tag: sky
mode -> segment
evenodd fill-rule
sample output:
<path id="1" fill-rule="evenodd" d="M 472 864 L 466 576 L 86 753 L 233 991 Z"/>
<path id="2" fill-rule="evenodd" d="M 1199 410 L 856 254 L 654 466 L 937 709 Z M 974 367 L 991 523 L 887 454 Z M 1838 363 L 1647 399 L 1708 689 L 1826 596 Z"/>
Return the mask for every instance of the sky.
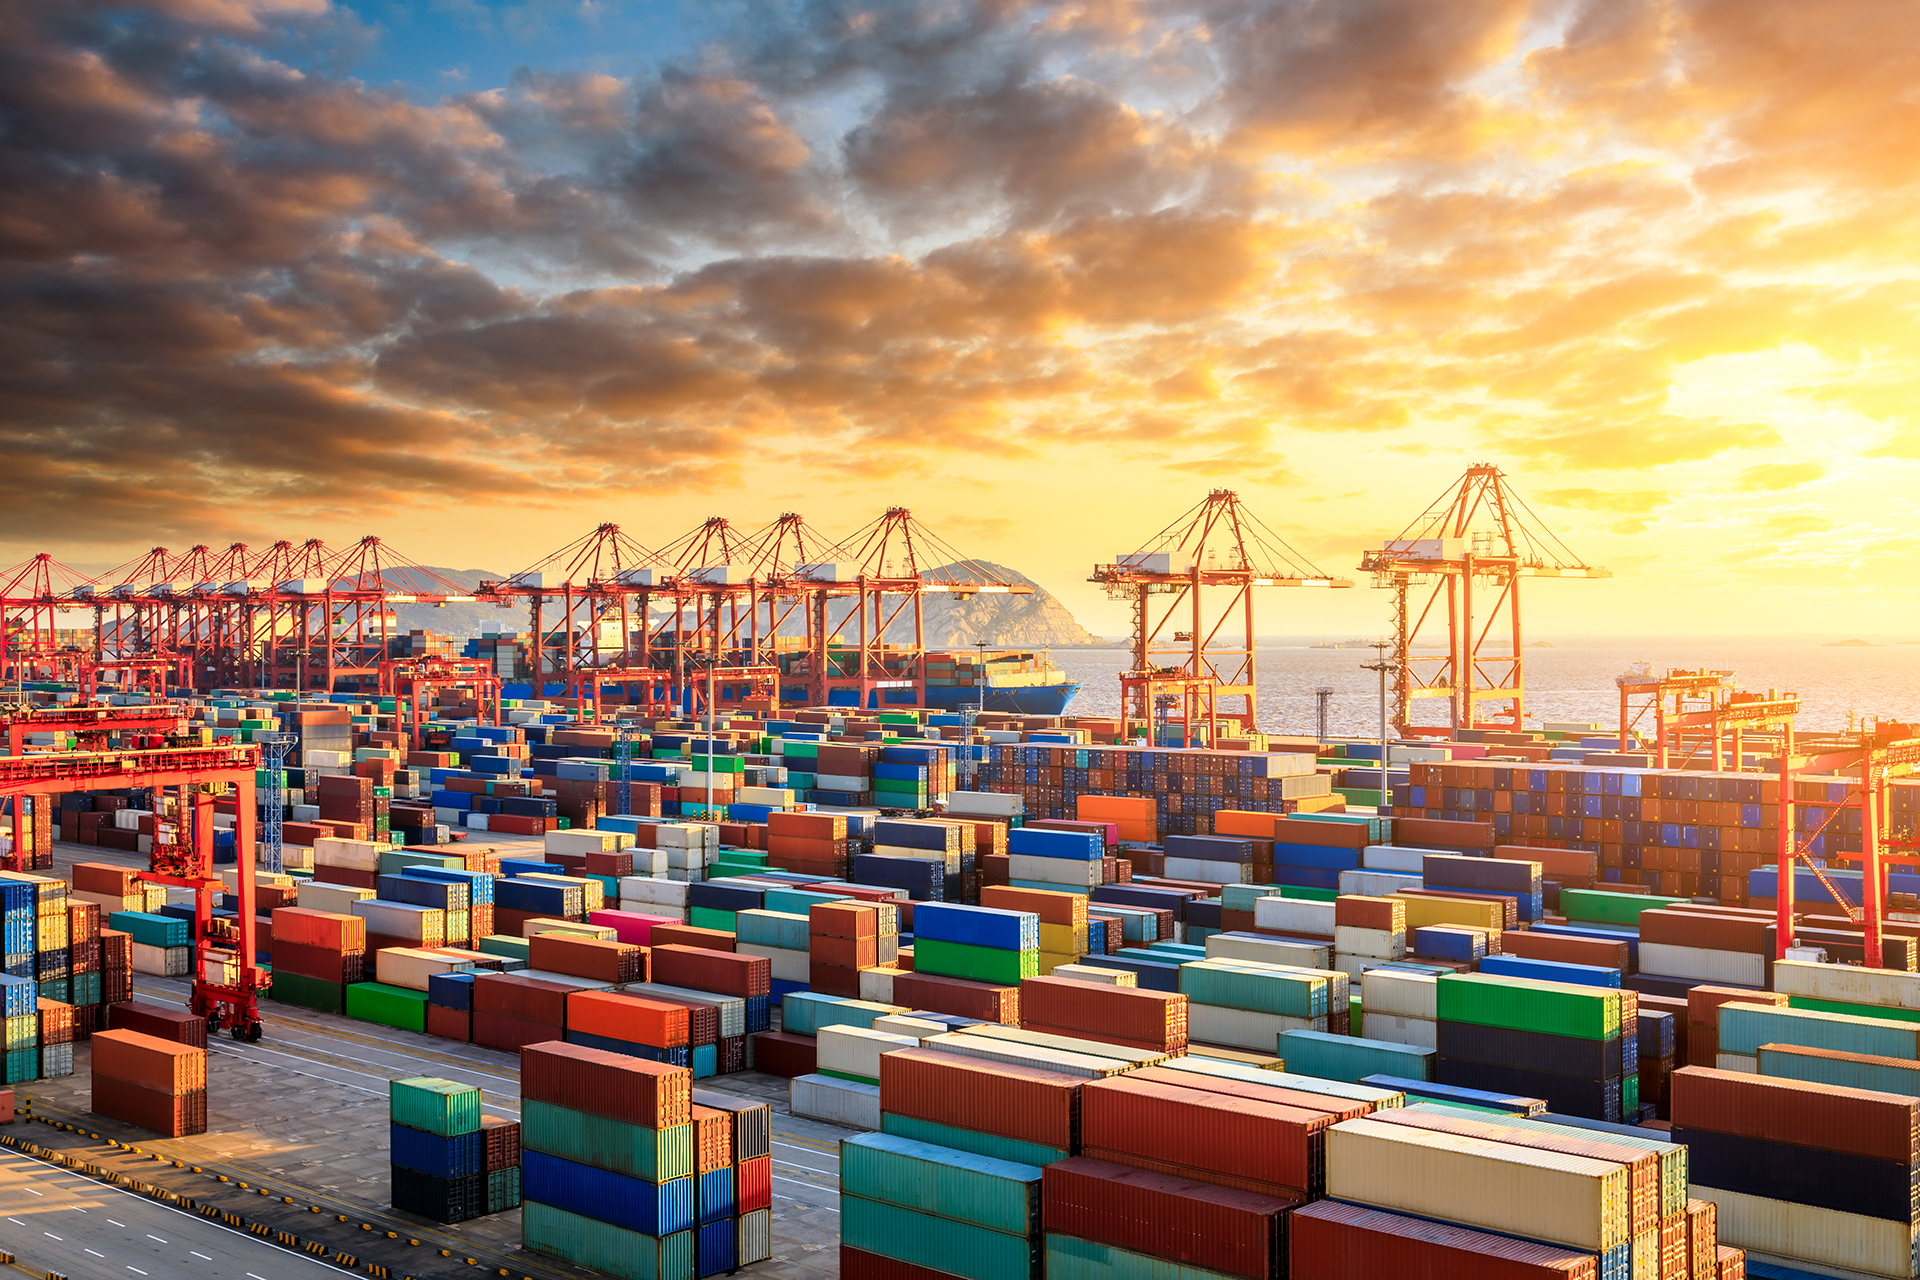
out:
<path id="1" fill-rule="evenodd" d="M 656 3 L 454 0 L 0 0 L 0 564 L 40 554 L 101 569 L 159 547 L 378 537 L 419 563 L 520 570 L 606 521 L 653 549 L 717 514 L 750 531 L 791 510 L 837 538 L 902 505 L 951 546 L 1029 573 L 1095 631 L 1121 635 L 1125 616 L 1086 576 L 1225 487 L 1310 566 L 1358 582 L 1351 591 L 1264 593 L 1261 633 L 1378 635 L 1388 606 L 1356 566 L 1478 463 L 1492 464 L 1579 559 L 1615 576 L 1530 588 L 1526 618 L 1540 634 L 1915 634 L 1920 584 L 1908 561 L 1920 448 L 1917 6 L 1903 0 L 949 0 Z"/>

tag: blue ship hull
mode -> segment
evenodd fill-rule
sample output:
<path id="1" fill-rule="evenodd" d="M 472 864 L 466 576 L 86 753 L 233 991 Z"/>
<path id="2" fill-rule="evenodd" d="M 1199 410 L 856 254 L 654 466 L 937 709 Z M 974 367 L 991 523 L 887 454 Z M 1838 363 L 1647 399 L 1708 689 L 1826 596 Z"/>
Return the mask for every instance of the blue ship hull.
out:
<path id="1" fill-rule="evenodd" d="M 1083 686 L 1071 682 L 1041 686 L 988 686 L 985 691 L 985 710 L 1029 716 L 1056 716 L 1062 715 Z M 925 691 L 928 708 L 955 713 L 964 707 L 978 706 L 981 691 L 976 687 L 962 686 L 929 686 Z"/>

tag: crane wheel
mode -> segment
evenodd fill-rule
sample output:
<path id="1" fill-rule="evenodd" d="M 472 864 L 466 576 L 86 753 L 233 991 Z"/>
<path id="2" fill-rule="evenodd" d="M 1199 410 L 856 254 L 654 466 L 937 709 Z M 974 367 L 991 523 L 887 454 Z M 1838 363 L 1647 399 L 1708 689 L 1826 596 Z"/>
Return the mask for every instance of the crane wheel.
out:
<path id="1" fill-rule="evenodd" d="M 247 1029 L 246 1039 L 248 1043 L 256 1043 L 262 1038 L 263 1032 L 262 1024 L 257 1021 L 249 1022 Z"/>

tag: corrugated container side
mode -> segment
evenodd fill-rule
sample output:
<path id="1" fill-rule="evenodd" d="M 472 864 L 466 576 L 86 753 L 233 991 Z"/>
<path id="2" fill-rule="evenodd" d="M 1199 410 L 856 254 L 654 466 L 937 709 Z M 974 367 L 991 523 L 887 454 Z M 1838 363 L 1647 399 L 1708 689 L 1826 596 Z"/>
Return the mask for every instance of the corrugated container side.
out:
<path id="1" fill-rule="evenodd" d="M 526 1151 L 521 1162 L 523 1197 L 648 1236 L 662 1237 L 690 1228 L 695 1221 L 695 1185 L 691 1175 L 655 1184 L 536 1151 Z"/>
<path id="2" fill-rule="evenodd" d="M 881 1058 L 881 1111 L 1014 1138 L 1048 1147 L 1074 1149 L 1079 1145 L 1080 1090 L 1086 1081 L 1054 1072 L 971 1059 L 932 1050 L 918 1049 L 886 1054 Z"/>
<path id="3" fill-rule="evenodd" d="M 1446 1280 L 1600 1280 L 1597 1255 L 1335 1201 L 1321 1201 L 1295 1211 L 1288 1219 L 1290 1280 L 1379 1280 L 1386 1277 L 1418 1277 Z"/>
<path id="4" fill-rule="evenodd" d="M 1696 1197 L 1715 1203 L 1719 1245 L 1730 1246 L 1799 1266 L 1809 1263 L 1885 1277 L 1913 1275 L 1914 1233 L 1909 1224 L 1758 1197 L 1717 1188 L 1698 1187 Z"/>
<path id="5" fill-rule="evenodd" d="M 522 1097 L 545 1101 L 630 1123 L 658 1128 L 691 1122 L 691 1076 L 688 1070 L 585 1047 L 551 1042 L 525 1046 L 521 1052 Z"/>
<path id="6" fill-rule="evenodd" d="M 1684 1067 L 1670 1076 L 1670 1115 L 1676 1128 L 1705 1130 L 1851 1154 L 1910 1165 L 1920 1162 L 1920 1098 L 1698 1067 Z"/>
<path id="7" fill-rule="evenodd" d="M 1248 1280 L 1267 1280 L 1284 1272 L 1287 1213 L 1299 1203 L 1119 1164 L 1078 1157 L 1046 1166 L 1043 1185 L 1043 1219 L 1051 1231 L 1138 1252 L 1152 1254 Z"/>
<path id="8" fill-rule="evenodd" d="M 842 1194 L 840 1225 L 842 1242 L 855 1248 L 939 1270 L 971 1280 L 1040 1280 L 1042 1253 L 1039 1239 L 1005 1233 L 848 1194 Z"/>
<path id="9" fill-rule="evenodd" d="M 1231 1174 L 1300 1191 L 1308 1196 L 1320 1193 L 1324 1178 L 1324 1135 L 1332 1122 L 1327 1113 L 1124 1078 L 1089 1082 L 1082 1090 L 1082 1139 L 1084 1146 L 1178 1164 L 1197 1170 Z"/>
<path id="10" fill-rule="evenodd" d="M 662 1182 L 691 1175 L 696 1171 L 691 1124 L 657 1128 L 620 1121 L 534 1099 L 523 1100 L 521 1143 L 524 1150 L 533 1150 L 651 1182 Z"/>
<path id="11" fill-rule="evenodd" d="M 634 1232 L 528 1199 L 522 1205 L 523 1244 L 530 1251 L 559 1258 L 622 1280 L 694 1280 L 694 1239 L 692 1231 L 683 1231 L 663 1239 Z"/>
<path id="12" fill-rule="evenodd" d="M 1025 1236 L 1036 1234 L 1040 1223 L 1041 1169 L 875 1132 L 843 1140 L 840 1145 L 839 1179 L 842 1192 L 939 1216 L 956 1218 L 998 1231 Z"/>

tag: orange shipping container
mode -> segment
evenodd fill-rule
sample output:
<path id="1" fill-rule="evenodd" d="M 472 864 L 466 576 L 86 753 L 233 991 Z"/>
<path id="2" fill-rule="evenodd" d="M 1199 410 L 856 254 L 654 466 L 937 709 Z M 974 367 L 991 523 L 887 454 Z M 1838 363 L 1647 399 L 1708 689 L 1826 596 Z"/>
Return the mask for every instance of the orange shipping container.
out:
<path id="1" fill-rule="evenodd" d="M 566 996 L 567 1029 L 627 1042 L 667 1048 L 687 1045 L 689 1037 L 689 1011 L 686 1006 L 651 1000 L 621 992 L 577 991 Z"/>
<path id="2" fill-rule="evenodd" d="M 981 889 L 981 903 L 983 907 L 1024 912 L 1036 915 L 1041 923 L 1079 927 L 1087 925 L 1087 897 L 1079 894 L 996 885 L 986 885 Z"/>
<path id="3" fill-rule="evenodd" d="M 108 1030 L 94 1033 L 92 1040 L 92 1073 L 97 1076 L 176 1096 L 206 1087 L 206 1050 L 201 1047 L 186 1045 L 137 1032 Z"/>
<path id="4" fill-rule="evenodd" d="M 809 907 L 809 933 L 816 937 L 859 938 L 877 938 L 879 912 L 872 906 L 854 903 L 816 903 Z"/>
<path id="5" fill-rule="evenodd" d="M 529 965 L 532 969 L 609 982 L 644 982 L 649 980 L 648 949 L 634 944 L 580 937 L 555 931 L 536 934 L 529 938 Z"/>
<path id="6" fill-rule="evenodd" d="M 282 941 L 321 948 L 340 953 L 364 951 L 366 947 L 366 920 L 361 917 L 296 907 L 281 907 L 274 910 L 271 917 L 273 936 Z"/>

